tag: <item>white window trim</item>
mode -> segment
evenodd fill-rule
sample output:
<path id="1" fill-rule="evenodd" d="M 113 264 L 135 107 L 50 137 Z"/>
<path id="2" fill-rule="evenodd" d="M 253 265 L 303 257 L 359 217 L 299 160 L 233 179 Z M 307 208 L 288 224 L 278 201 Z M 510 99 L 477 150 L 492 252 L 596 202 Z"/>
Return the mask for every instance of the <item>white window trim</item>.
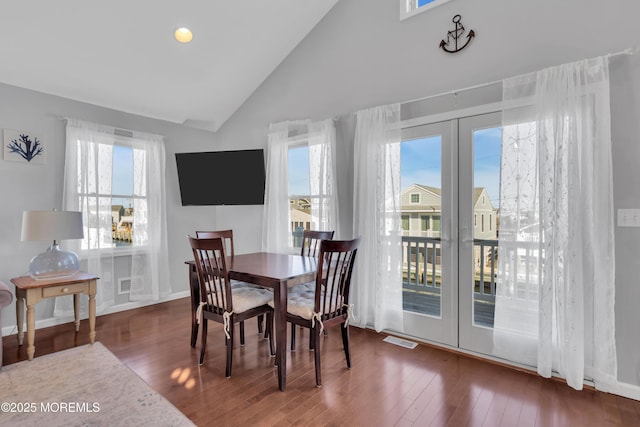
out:
<path id="1" fill-rule="evenodd" d="M 421 7 L 417 7 L 417 0 L 399 0 L 400 14 L 400 19 L 401 21 L 406 19 L 412 17 L 446 3 L 451 0 L 436 0 L 432 2 Z"/>

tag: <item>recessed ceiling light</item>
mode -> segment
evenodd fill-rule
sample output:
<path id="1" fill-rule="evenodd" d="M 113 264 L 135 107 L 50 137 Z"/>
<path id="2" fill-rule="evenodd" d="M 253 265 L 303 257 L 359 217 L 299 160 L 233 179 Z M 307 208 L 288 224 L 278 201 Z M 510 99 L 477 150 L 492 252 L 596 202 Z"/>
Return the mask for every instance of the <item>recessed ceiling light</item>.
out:
<path id="1" fill-rule="evenodd" d="M 181 27 L 176 30 L 174 34 L 175 39 L 179 42 L 184 43 L 188 43 L 192 40 L 193 36 L 192 32 L 187 28 L 183 27 Z"/>

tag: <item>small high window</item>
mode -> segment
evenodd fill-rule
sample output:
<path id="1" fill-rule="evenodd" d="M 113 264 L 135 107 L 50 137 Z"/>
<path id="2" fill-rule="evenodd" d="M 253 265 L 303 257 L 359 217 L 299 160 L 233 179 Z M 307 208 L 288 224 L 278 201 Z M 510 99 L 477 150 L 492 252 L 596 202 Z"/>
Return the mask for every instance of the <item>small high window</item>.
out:
<path id="1" fill-rule="evenodd" d="M 420 195 L 418 193 L 414 193 L 412 194 L 411 195 L 411 203 L 419 203 L 420 201 Z"/>
<path id="2" fill-rule="evenodd" d="M 400 19 L 402 20 L 438 6 L 447 2 L 451 0 L 399 0 L 400 4 Z"/>

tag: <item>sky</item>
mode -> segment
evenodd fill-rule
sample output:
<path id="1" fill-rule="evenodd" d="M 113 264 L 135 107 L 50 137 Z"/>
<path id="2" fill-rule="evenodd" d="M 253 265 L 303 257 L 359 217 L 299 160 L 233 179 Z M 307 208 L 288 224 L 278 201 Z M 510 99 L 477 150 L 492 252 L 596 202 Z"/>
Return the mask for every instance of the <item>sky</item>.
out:
<path id="1" fill-rule="evenodd" d="M 288 150 L 288 163 L 289 195 L 310 195 L 309 164 L 309 153 L 308 146 L 293 147 Z"/>
<path id="2" fill-rule="evenodd" d="M 113 147 L 113 161 L 112 194 L 127 195 L 133 195 L 133 149 L 130 147 L 115 145 Z M 112 198 L 112 205 L 122 205 L 127 207 L 132 203 L 130 199 Z"/>
<path id="3" fill-rule="evenodd" d="M 404 189 L 414 183 L 441 188 L 441 163 L 442 159 L 441 140 L 439 136 L 401 142 L 401 188 Z M 500 128 L 474 130 L 474 187 L 485 187 L 494 207 L 499 207 L 499 180 L 500 176 L 501 134 Z M 307 145 L 289 149 L 289 195 L 308 195 L 310 191 L 308 149 Z"/>
<path id="4" fill-rule="evenodd" d="M 415 183 L 440 188 L 442 187 L 441 172 L 442 152 L 441 147 L 441 138 L 436 136 L 401 142 L 401 186 L 402 190 Z M 499 188 L 501 145 L 501 128 L 489 128 L 474 131 L 474 187 L 485 187 L 493 204 L 496 209 L 499 205 Z"/>

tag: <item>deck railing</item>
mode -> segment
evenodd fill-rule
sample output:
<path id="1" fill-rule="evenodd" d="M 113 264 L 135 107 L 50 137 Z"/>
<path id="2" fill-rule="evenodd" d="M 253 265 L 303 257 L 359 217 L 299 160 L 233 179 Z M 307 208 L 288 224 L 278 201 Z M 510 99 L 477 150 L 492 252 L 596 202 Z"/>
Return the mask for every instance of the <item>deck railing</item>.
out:
<path id="1" fill-rule="evenodd" d="M 410 291 L 427 292 L 433 294 L 440 294 L 441 276 L 441 239 L 437 237 L 426 237 L 402 236 L 402 242 L 403 288 Z M 484 301 L 493 302 L 495 298 L 498 248 L 498 240 L 474 239 L 474 256 L 475 298 Z"/>

